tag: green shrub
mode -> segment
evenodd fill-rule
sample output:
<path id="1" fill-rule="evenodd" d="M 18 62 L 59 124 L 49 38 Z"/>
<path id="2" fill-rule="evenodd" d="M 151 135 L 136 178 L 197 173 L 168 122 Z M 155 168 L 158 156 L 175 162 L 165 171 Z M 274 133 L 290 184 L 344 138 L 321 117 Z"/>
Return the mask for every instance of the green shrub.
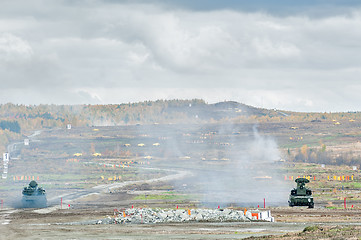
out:
<path id="1" fill-rule="evenodd" d="M 306 226 L 308 227 L 304 228 L 303 232 L 313 232 L 318 230 L 320 228 L 317 226 Z"/>

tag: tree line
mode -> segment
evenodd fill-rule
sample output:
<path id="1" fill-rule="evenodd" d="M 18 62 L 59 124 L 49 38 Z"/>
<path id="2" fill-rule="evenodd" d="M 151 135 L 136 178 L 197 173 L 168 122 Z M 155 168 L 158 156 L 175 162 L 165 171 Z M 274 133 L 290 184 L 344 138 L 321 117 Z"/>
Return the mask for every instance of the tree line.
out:
<path id="1" fill-rule="evenodd" d="M 326 145 L 322 143 L 320 147 L 310 148 L 306 145 L 303 146 L 297 150 L 295 154 L 291 154 L 289 149 L 288 154 L 291 161 L 298 162 L 311 163 L 331 165 L 341 165 L 356 166 L 360 166 L 360 156 L 356 156 L 352 151 L 337 153 L 337 154 L 330 150 L 326 152 Z"/>
<path id="2" fill-rule="evenodd" d="M 20 133 L 21 128 L 20 127 L 19 123 L 16 121 L 9 121 L 3 120 L 1 121 L 0 122 L 0 128 L 4 130 L 7 129 L 11 131 L 16 133 Z"/>
<path id="3" fill-rule="evenodd" d="M 350 121 L 361 120 L 361 112 L 333 113 L 304 113 L 258 108 L 234 102 L 225 102 L 214 104 L 209 104 L 201 99 L 182 100 L 176 99 L 174 100 L 167 100 L 147 101 L 135 103 L 114 104 L 102 105 L 56 105 L 52 104 L 28 105 L 15 104 L 9 103 L 0 105 L 0 121 L 2 121 L 2 125 L 0 125 L 0 146 L 4 146 L 8 142 L 19 137 L 22 132 L 45 128 L 64 127 L 68 124 L 81 127 L 92 126 L 113 126 L 124 125 L 147 124 L 189 123 L 193 124 L 202 123 L 234 123 L 279 122 L 331 121 Z"/>

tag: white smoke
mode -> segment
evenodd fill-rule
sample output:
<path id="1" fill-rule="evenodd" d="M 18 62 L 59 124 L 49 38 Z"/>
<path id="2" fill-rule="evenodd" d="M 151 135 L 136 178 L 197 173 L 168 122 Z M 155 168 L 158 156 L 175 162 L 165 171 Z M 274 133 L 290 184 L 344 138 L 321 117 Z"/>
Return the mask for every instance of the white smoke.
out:
<path id="1" fill-rule="evenodd" d="M 189 184 L 195 187 L 200 194 L 202 203 L 206 205 L 223 205 L 235 204 L 242 206 L 253 206 L 262 205 L 265 198 L 268 204 L 275 205 L 286 205 L 289 188 L 283 180 L 279 167 L 276 162 L 280 159 L 280 153 L 276 141 L 271 137 L 261 135 L 258 131 L 256 126 L 246 126 L 240 130 L 239 126 L 227 125 L 223 125 L 218 132 L 217 141 L 221 140 L 225 146 L 217 149 L 216 155 L 223 157 L 217 161 L 205 161 L 202 165 L 202 170 L 195 170 L 195 176 Z M 208 149 L 211 153 L 214 149 Z M 235 130 L 241 132 L 234 132 Z"/>

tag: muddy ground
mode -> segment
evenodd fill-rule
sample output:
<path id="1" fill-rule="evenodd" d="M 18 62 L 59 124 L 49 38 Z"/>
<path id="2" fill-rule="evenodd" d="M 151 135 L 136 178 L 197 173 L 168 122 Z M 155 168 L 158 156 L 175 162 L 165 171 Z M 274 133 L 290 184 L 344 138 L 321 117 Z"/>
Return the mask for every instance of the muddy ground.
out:
<path id="1" fill-rule="evenodd" d="M 317 206 L 313 209 L 303 208 L 275 207 L 269 208 L 276 221 L 275 223 L 254 222 L 200 223 L 156 224 L 121 224 L 115 225 L 95 224 L 100 220 L 114 217 L 114 208 L 139 207 L 160 207 L 175 208 L 176 204 L 170 201 L 158 200 L 149 201 L 133 200 L 132 194 L 128 194 L 126 190 L 115 193 L 105 193 L 92 195 L 70 202 L 70 208 L 64 203 L 61 210 L 59 205 L 44 209 L 14 209 L 8 208 L 0 210 L 0 239 L 238 239 L 269 235 L 275 236 L 270 239 L 313 239 L 314 234 L 323 234 L 332 228 L 330 234 L 346 234 L 348 238 L 360 236 L 361 210 L 328 209 L 323 206 Z M 185 208 L 195 203 L 185 201 L 178 207 Z M 307 227 L 318 226 L 318 228 L 301 233 Z M 306 238 L 297 238 L 301 236 Z"/>

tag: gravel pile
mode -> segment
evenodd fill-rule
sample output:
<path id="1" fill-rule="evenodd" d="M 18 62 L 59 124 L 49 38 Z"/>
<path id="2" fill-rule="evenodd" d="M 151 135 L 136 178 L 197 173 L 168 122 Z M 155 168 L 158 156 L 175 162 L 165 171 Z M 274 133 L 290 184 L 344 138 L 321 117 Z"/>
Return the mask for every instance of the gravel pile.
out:
<path id="1" fill-rule="evenodd" d="M 168 223 L 191 222 L 191 221 L 198 222 L 215 222 L 238 221 L 248 221 L 252 220 L 251 214 L 247 212 L 245 216 L 243 211 L 238 211 L 230 209 L 194 209 L 184 210 L 176 209 L 178 210 L 166 209 L 155 209 L 145 208 L 141 209 L 137 208 L 127 209 L 117 212 L 114 219 L 114 223 L 133 223 L 137 224 L 146 223 Z"/>

